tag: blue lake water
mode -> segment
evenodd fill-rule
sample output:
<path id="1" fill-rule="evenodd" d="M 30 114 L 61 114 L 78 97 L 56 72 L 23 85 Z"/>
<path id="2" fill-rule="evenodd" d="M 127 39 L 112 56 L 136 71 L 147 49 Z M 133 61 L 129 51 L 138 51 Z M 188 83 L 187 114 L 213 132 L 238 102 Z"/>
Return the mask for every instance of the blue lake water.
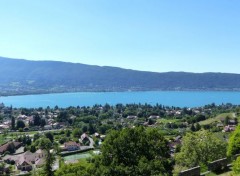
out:
<path id="1" fill-rule="evenodd" d="M 240 92 L 212 92 L 190 91 L 151 91 L 147 92 L 99 92 L 95 93 L 91 92 L 67 93 L 53 94 L 33 95 L 15 96 L 4 97 L 0 97 L 0 103 L 2 102 L 6 105 L 16 107 L 36 108 L 39 107 L 46 107 L 48 106 L 53 107 L 57 104 L 59 107 L 80 106 L 91 106 L 95 104 L 103 104 L 107 103 L 113 105 L 120 103 L 124 104 L 131 103 L 146 103 L 154 105 L 157 103 L 170 106 L 187 107 L 196 107 L 201 106 L 212 103 L 219 104 L 225 103 L 240 104 Z"/>

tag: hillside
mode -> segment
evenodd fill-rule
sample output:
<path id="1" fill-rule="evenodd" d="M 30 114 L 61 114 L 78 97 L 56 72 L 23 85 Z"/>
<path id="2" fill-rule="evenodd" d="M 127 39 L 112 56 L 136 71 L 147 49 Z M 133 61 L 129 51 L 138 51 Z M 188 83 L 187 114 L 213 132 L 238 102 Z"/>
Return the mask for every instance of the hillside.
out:
<path id="1" fill-rule="evenodd" d="M 51 61 L 31 61 L 16 59 L 12 59 L 0 57 L 0 95 L 30 94 L 35 93 L 65 92 L 84 91 L 127 91 L 164 90 L 240 90 L 240 74 L 215 73 L 198 73 L 172 72 L 162 73 L 138 71 L 113 67 L 104 67 L 70 63 Z"/>

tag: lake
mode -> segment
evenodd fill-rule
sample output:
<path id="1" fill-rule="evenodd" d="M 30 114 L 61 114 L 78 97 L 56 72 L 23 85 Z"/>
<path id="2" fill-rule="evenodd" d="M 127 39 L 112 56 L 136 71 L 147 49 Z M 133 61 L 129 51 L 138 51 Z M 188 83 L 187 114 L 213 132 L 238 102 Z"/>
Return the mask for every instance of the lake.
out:
<path id="1" fill-rule="evenodd" d="M 190 91 L 150 91 L 146 92 L 90 92 L 68 93 L 51 94 L 33 95 L 14 96 L 4 97 L 0 97 L 0 104 L 2 101 L 5 105 L 9 106 L 11 105 L 18 108 L 21 107 L 31 108 L 46 107 L 48 106 L 53 107 L 57 104 L 59 107 L 80 106 L 91 106 L 95 104 L 109 104 L 114 105 L 118 103 L 126 104 L 133 103 L 147 103 L 153 105 L 157 104 L 156 103 L 170 106 L 187 107 L 196 107 L 201 106 L 212 103 L 219 104 L 225 103 L 240 104 L 240 92 L 223 92 L 219 91 L 212 92 Z"/>

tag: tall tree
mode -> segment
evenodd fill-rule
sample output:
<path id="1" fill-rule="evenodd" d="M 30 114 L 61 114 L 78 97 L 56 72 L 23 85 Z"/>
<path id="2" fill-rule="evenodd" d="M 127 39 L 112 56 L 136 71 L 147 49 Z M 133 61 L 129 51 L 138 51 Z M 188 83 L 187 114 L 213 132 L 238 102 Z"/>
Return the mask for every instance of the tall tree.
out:
<path id="1" fill-rule="evenodd" d="M 240 157 L 238 157 L 233 163 L 233 170 L 236 175 L 240 175 Z"/>
<path id="2" fill-rule="evenodd" d="M 48 138 L 44 137 L 39 139 L 35 142 L 38 146 L 40 148 L 46 151 L 47 152 L 45 160 L 45 165 L 44 163 L 43 169 L 39 174 L 39 175 L 44 176 L 53 176 L 54 174 L 52 167 L 54 163 L 55 159 L 54 155 L 50 151 L 50 150 L 52 147 L 52 143 Z"/>
<path id="3" fill-rule="evenodd" d="M 11 129 L 14 130 L 15 128 L 15 117 L 13 116 L 11 116 Z"/>
<path id="4" fill-rule="evenodd" d="M 102 147 L 102 155 L 94 161 L 94 165 L 90 171 L 92 175 L 101 176 L 113 176 L 111 175 L 120 176 L 126 176 L 161 175 L 170 175 L 172 169 L 169 158 L 170 159 L 168 143 L 162 135 L 155 129 L 146 129 L 142 127 L 138 127 L 131 129 L 124 129 L 120 131 L 111 131 L 108 135 Z"/>
<path id="5" fill-rule="evenodd" d="M 54 138 L 54 134 L 53 136 L 52 132 L 46 132 L 45 134 L 46 138 L 48 138 L 53 144 Z"/>
<path id="6" fill-rule="evenodd" d="M 16 129 L 17 127 L 17 129 L 22 128 L 26 127 L 25 126 L 25 124 L 22 120 L 18 120 L 17 123 Z"/>
<path id="7" fill-rule="evenodd" d="M 227 151 L 227 155 L 230 156 L 237 154 L 239 154 L 240 152 L 240 126 L 238 126 L 235 130 L 231 136 L 229 140 L 228 150 Z"/>
<path id="8" fill-rule="evenodd" d="M 226 148 L 227 144 L 223 141 L 216 137 L 214 134 L 207 131 L 197 131 L 199 132 L 191 133 L 187 133 L 183 138 L 183 145 L 182 145 L 180 153 L 177 154 L 175 159 L 177 164 L 182 166 L 189 167 L 194 167 L 200 165 L 207 165 L 208 163 L 217 159 L 220 159 L 226 156 Z"/>
<path id="9" fill-rule="evenodd" d="M 40 126 L 41 122 L 41 118 L 38 113 L 35 113 L 33 117 L 33 121 L 35 126 Z"/>

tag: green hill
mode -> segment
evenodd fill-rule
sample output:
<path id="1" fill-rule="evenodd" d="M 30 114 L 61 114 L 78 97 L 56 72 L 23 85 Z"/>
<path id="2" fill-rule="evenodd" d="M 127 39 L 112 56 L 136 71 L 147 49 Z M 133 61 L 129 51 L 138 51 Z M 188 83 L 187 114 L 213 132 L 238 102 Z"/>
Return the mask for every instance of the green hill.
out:
<path id="1" fill-rule="evenodd" d="M 27 94 L 38 93 L 61 92 L 90 91 L 144 91 L 151 90 L 149 91 L 158 90 L 205 90 L 203 91 L 212 90 L 240 90 L 240 74 L 215 73 L 197 73 L 175 72 L 160 73 L 152 72 L 138 71 L 113 67 L 104 67 L 80 64 L 51 61 L 32 61 L 16 59 L 12 59 L 0 57 L 0 95 Z"/>

